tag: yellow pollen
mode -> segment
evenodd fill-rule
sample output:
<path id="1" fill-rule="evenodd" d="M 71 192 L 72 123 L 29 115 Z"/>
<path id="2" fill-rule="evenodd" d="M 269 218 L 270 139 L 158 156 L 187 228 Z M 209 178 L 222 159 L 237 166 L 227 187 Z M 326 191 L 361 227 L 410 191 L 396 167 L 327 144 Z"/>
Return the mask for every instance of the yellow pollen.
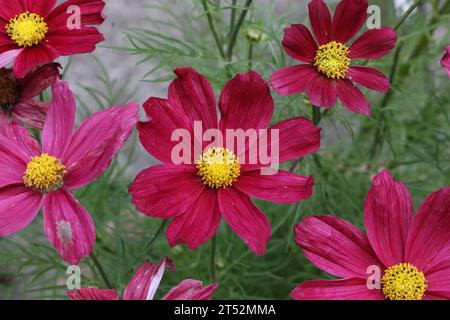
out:
<path id="1" fill-rule="evenodd" d="M 344 79 L 347 72 L 350 64 L 350 59 L 348 58 L 349 48 L 342 44 L 334 41 L 332 41 L 325 45 L 320 46 L 317 51 L 316 56 L 314 60 L 314 64 L 322 74 L 329 78 L 334 79 Z"/>
<path id="2" fill-rule="evenodd" d="M 64 176 L 66 173 L 65 166 L 57 158 L 44 153 L 44 154 L 32 158 L 30 162 L 27 164 L 27 168 L 24 174 L 23 180 L 26 187 L 35 189 L 39 191 L 46 192 L 51 191 L 60 187 L 62 183 Z"/>
<path id="3" fill-rule="evenodd" d="M 31 13 L 27 11 L 16 16 L 10 20 L 6 26 L 6 31 L 8 35 L 12 40 L 16 42 L 18 46 L 23 47 L 30 47 L 39 44 L 44 38 L 48 31 L 48 28 L 44 18 L 34 13 Z"/>
<path id="4" fill-rule="evenodd" d="M 197 167 L 198 170 L 197 174 L 201 177 L 203 184 L 211 188 L 219 189 L 220 188 L 225 188 L 232 185 L 236 181 L 240 174 L 240 167 L 238 158 L 233 152 L 226 148 L 219 147 L 210 149 L 203 153 L 198 162 Z"/>
<path id="5" fill-rule="evenodd" d="M 424 297 L 427 286 L 426 279 L 423 273 L 414 266 L 408 263 L 401 263 L 396 265 L 392 266 L 385 270 L 385 274 L 382 279 L 383 292 L 386 299 L 391 300 L 420 300 Z"/>

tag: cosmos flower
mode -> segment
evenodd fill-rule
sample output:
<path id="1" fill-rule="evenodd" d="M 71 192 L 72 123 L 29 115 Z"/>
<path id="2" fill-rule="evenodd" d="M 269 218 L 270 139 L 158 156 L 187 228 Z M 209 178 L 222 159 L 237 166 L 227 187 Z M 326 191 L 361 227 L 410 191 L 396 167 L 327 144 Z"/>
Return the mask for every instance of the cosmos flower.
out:
<path id="1" fill-rule="evenodd" d="M 413 216 L 413 203 L 408 190 L 402 182 L 394 180 L 390 172 L 385 169 L 375 177 L 371 189 L 367 195 L 364 208 L 364 222 L 367 236 L 349 222 L 333 216 L 320 216 L 305 218 L 295 229 L 296 242 L 303 250 L 305 256 L 321 270 L 344 279 L 336 280 L 316 280 L 304 282 L 291 292 L 291 296 L 296 299 L 336 299 L 395 300 L 450 299 L 450 187 L 446 187 L 429 195 L 421 205 L 417 214 Z M 375 274 L 377 268 L 379 273 L 378 288 L 367 286 L 375 283 L 368 277 Z"/>
<path id="2" fill-rule="evenodd" d="M 165 258 L 158 264 L 152 264 L 148 262 L 143 263 L 136 271 L 124 292 L 123 299 L 126 300 L 153 300 L 153 299 L 162 279 L 165 269 L 168 268 L 172 271 L 174 267 L 170 260 Z M 179 285 L 170 290 L 161 300 L 211 300 L 211 296 L 218 287 L 215 283 L 204 288 L 201 281 L 188 279 L 182 281 Z M 119 300 L 119 296 L 116 290 L 107 289 L 85 288 L 77 290 L 72 290 L 67 292 L 68 296 L 73 300 Z"/>
<path id="3" fill-rule="evenodd" d="M 52 100 L 49 107 L 42 134 L 42 148 L 17 121 L 3 123 L 0 127 L 0 207 L 0 236 L 5 237 L 17 232 L 28 226 L 34 220 L 42 205 L 44 220 L 44 229 L 50 241 L 64 260 L 74 265 L 79 263 L 82 258 L 89 255 L 95 240 L 95 229 L 94 224 L 87 210 L 80 205 L 71 192 L 91 182 L 106 170 L 116 153 L 130 134 L 138 119 L 138 105 L 131 103 L 125 107 L 112 107 L 92 115 L 83 122 L 75 133 L 73 132 L 75 117 L 75 99 L 66 82 L 59 81 L 52 87 Z"/>
<path id="4" fill-rule="evenodd" d="M 315 39 L 304 24 L 294 24 L 285 30 L 284 38 L 282 44 L 288 55 L 297 60 L 308 63 L 299 65 L 287 67 L 277 71 L 271 76 L 270 83 L 274 90 L 282 96 L 286 96 L 305 92 L 313 106 L 328 108 L 335 106 L 338 97 L 347 109 L 355 113 L 362 113 L 369 116 L 371 111 L 369 102 L 353 82 L 373 90 L 384 92 L 388 91 L 390 87 L 390 81 L 381 72 L 371 67 L 351 65 L 354 59 L 377 59 L 389 53 L 396 43 L 396 33 L 392 28 L 386 27 L 369 30 L 364 33 L 351 44 L 347 44 L 358 32 L 367 20 L 368 0 L 341 0 L 336 7 L 333 19 L 327 6 L 322 0 L 312 0 L 309 4 L 309 16 Z"/>
<path id="5" fill-rule="evenodd" d="M 8 117 L 16 118 L 25 124 L 33 128 L 37 128 L 42 129 L 47 112 L 48 106 L 47 102 L 38 101 L 35 99 L 38 95 L 57 81 L 60 76 L 58 68 L 60 64 L 54 63 L 50 63 L 39 68 L 20 79 L 15 78 L 11 69 L 0 69 L 0 112 Z"/>
<path id="6" fill-rule="evenodd" d="M 447 46 L 444 51 L 446 52 L 442 59 L 441 60 L 441 64 L 444 69 L 447 73 L 449 78 L 450 78 L 450 46 Z"/>
<path id="7" fill-rule="evenodd" d="M 216 129 L 225 137 L 228 129 L 249 130 L 259 131 L 268 127 L 274 110 L 274 103 L 267 84 L 257 72 L 252 72 L 237 75 L 227 83 L 219 98 L 220 122 L 217 113 L 215 96 L 208 79 L 191 68 L 175 69 L 176 78 L 170 85 L 168 99 L 150 98 L 143 106 L 150 121 L 138 123 L 138 130 L 142 144 L 148 152 L 162 162 L 139 173 L 129 189 L 133 203 L 138 210 L 149 216 L 173 220 L 167 230 L 167 238 L 171 247 L 184 242 L 193 250 L 208 241 L 218 230 L 222 217 L 255 253 L 264 255 L 271 232 L 270 223 L 263 213 L 252 203 L 249 196 L 280 203 L 294 203 L 308 198 L 312 195 L 314 182 L 313 177 L 304 177 L 281 170 L 275 175 L 261 175 L 260 169 L 269 166 L 258 160 L 251 164 L 250 157 L 237 153 L 238 148 L 229 148 L 230 143 L 223 142 L 211 147 L 206 143 L 197 148 L 194 139 L 189 142 L 193 150 L 193 162 L 178 164 L 173 161 L 172 154 L 177 145 L 172 136 L 174 130 L 182 128 L 194 136 L 195 121 L 201 121 L 203 133 Z M 270 128 L 270 132 L 279 132 L 279 141 L 269 140 L 265 149 L 274 150 L 279 146 L 279 163 L 303 157 L 320 149 L 320 130 L 304 117 L 300 117 L 282 121 Z"/>
<path id="8" fill-rule="evenodd" d="M 68 0 L 55 7 L 57 0 L 0 0 L 0 68 L 11 62 L 14 62 L 13 70 L 16 77 L 21 78 L 36 67 L 53 61 L 58 57 L 90 52 L 94 51 L 97 43 L 103 41 L 104 37 L 96 28 L 88 25 L 100 25 L 104 20 L 102 13 L 105 3 L 100 0 Z"/>

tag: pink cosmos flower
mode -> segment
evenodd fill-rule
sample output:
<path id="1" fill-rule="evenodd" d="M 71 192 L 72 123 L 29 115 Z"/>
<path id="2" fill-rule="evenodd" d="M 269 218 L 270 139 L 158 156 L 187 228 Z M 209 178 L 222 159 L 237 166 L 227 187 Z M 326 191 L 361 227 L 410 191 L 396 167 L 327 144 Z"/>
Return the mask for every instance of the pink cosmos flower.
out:
<path id="1" fill-rule="evenodd" d="M 138 105 L 131 103 L 125 107 L 112 107 L 92 115 L 81 124 L 77 131 L 73 132 L 75 116 L 75 99 L 66 82 L 59 81 L 53 86 L 52 97 L 42 134 L 42 148 L 17 121 L 3 123 L 0 127 L 0 208 L 0 236 L 5 237 L 22 230 L 32 222 L 42 206 L 43 210 L 45 231 L 50 241 L 64 260 L 72 264 L 78 264 L 82 258 L 89 255 L 95 240 L 95 231 L 94 224 L 88 212 L 80 205 L 71 192 L 91 182 L 106 170 L 116 153 L 130 134 L 138 119 Z"/>
<path id="2" fill-rule="evenodd" d="M 56 63 L 51 63 L 43 66 L 28 74 L 23 79 L 18 79 L 14 77 L 12 69 L 0 69 L 0 112 L 9 117 L 15 117 L 30 127 L 42 129 L 48 109 L 48 103 L 35 100 L 38 95 L 57 81 L 60 76 L 58 68 L 61 66 Z"/>
<path id="3" fill-rule="evenodd" d="M 53 61 L 60 56 L 66 56 L 94 51 L 97 43 L 103 41 L 105 37 L 95 28 L 88 25 L 99 25 L 105 20 L 102 11 L 105 5 L 103 0 L 68 0 L 55 7 L 57 0 L 0 0 L 0 68 L 14 61 L 14 74 L 17 78 L 21 78 L 36 67 Z"/>
<path id="4" fill-rule="evenodd" d="M 441 63 L 442 67 L 446 70 L 449 78 L 450 78 L 450 46 L 447 46 L 444 51 L 446 52 L 442 59 L 441 58 Z"/>
<path id="5" fill-rule="evenodd" d="M 148 152 L 163 163 L 142 171 L 130 186 L 132 201 L 139 210 L 149 216 L 172 220 L 167 232 L 167 238 L 171 247 L 184 242 L 193 250 L 208 241 L 218 230 L 222 217 L 255 253 L 264 255 L 271 232 L 270 224 L 266 217 L 250 200 L 250 196 L 279 203 L 292 203 L 309 198 L 313 191 L 314 177 L 304 177 L 280 170 L 276 175 L 261 175 L 260 168 L 270 166 L 259 161 L 254 164 L 242 160 L 249 159 L 248 154 L 235 154 L 237 148 L 228 148 L 229 143 L 218 144 L 212 148 L 203 143 L 198 150 L 192 138 L 193 159 L 191 164 L 175 164 L 171 156 L 178 143 L 171 137 L 175 129 L 184 129 L 193 137 L 194 121 L 201 121 L 203 133 L 215 129 L 225 137 L 227 129 L 236 129 L 260 131 L 269 125 L 274 109 L 274 103 L 267 84 L 257 72 L 251 72 L 238 75 L 227 83 L 219 98 L 220 122 L 217 113 L 215 96 L 208 79 L 191 68 L 175 69 L 176 78 L 169 87 L 168 99 L 150 98 L 143 106 L 150 121 L 137 123 L 141 142 Z M 269 132 L 279 131 L 279 143 L 268 139 L 268 154 L 279 145 L 279 163 L 306 156 L 320 148 L 320 129 L 302 117 L 282 121 L 270 128 Z"/>
<path id="6" fill-rule="evenodd" d="M 310 261 L 323 271 L 345 279 L 335 280 L 316 280 L 304 282 L 291 292 L 291 296 L 296 299 L 333 299 L 337 300 L 350 299 L 380 300 L 385 299 L 393 300 L 450 299 L 450 187 L 446 187 L 435 192 L 427 197 L 418 210 L 417 215 L 413 216 L 413 203 L 408 190 L 402 182 L 394 180 L 390 172 L 385 169 L 374 178 L 372 186 L 366 198 L 364 212 L 364 222 L 367 236 L 349 222 L 333 216 L 320 216 L 307 218 L 295 228 L 296 241 Z M 369 289 L 368 283 L 372 286 L 375 282 L 369 276 L 377 275 L 378 271 L 378 288 Z"/>
<path id="7" fill-rule="evenodd" d="M 165 258 L 158 264 L 153 264 L 146 262 L 138 268 L 124 292 L 123 300 L 153 300 L 156 292 L 159 286 L 166 267 L 173 271 L 173 265 L 169 259 Z M 165 300 L 211 300 L 211 296 L 218 287 L 215 283 L 204 288 L 201 281 L 187 279 L 183 281 L 177 286 L 169 291 L 162 299 Z M 73 300 L 119 300 L 119 296 L 115 290 L 90 288 L 83 288 L 83 289 L 68 291 L 67 294 Z"/>
<path id="8" fill-rule="evenodd" d="M 370 89 L 385 92 L 389 90 L 390 86 L 389 80 L 379 71 L 370 67 L 351 65 L 353 59 L 374 59 L 379 58 L 389 53 L 396 43 L 396 32 L 391 28 L 383 27 L 366 31 L 355 41 L 350 45 L 346 45 L 358 32 L 367 20 L 368 0 L 341 0 L 336 8 L 333 19 L 327 6 L 322 0 L 312 0 L 309 4 L 309 16 L 315 39 L 304 24 L 294 24 L 286 29 L 282 44 L 286 52 L 294 59 L 308 63 L 284 68 L 275 72 L 270 79 L 270 84 L 277 93 L 284 96 L 305 92 L 312 104 L 318 107 L 329 108 L 335 105 L 338 99 L 352 112 L 370 115 L 370 103 L 353 83 L 354 82 Z"/>

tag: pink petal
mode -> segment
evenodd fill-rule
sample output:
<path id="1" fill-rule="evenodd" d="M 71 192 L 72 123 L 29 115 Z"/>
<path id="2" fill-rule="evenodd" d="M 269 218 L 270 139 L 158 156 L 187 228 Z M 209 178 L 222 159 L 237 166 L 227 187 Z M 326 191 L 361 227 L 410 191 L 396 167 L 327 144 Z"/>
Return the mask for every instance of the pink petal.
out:
<path id="1" fill-rule="evenodd" d="M 311 24 L 314 34 L 320 45 L 326 44 L 330 41 L 331 31 L 331 17 L 330 12 L 326 4 L 321 0 L 313 0 L 308 4 L 309 12 L 309 16 Z"/>
<path id="2" fill-rule="evenodd" d="M 314 76 L 312 76 L 306 87 L 306 93 L 311 104 L 317 107 L 330 108 L 336 104 L 336 96 L 335 81 L 324 77 L 317 72 Z"/>
<path id="3" fill-rule="evenodd" d="M 70 142 L 74 126 L 76 104 L 74 95 L 70 90 L 67 82 L 63 81 L 58 81 L 52 88 L 52 100 L 49 106 L 48 112 L 42 135 L 42 140 L 43 152 L 47 153 L 58 158 L 61 158 Z"/>
<path id="4" fill-rule="evenodd" d="M 317 72 L 317 71 L 313 66 L 309 65 L 299 65 L 293 66 L 286 67 L 277 71 L 273 73 L 270 79 L 270 85 L 279 95 L 283 96 L 287 96 L 297 94 L 305 91 L 306 86 L 311 79 Z"/>
<path id="5" fill-rule="evenodd" d="M 285 171 L 278 171 L 278 173 L 274 175 L 262 175 L 260 171 L 249 171 L 247 172 L 243 172 L 235 183 L 235 187 L 244 193 L 254 197 L 268 201 L 279 203 L 293 203 L 310 198 L 313 192 L 314 182 L 314 177 L 304 177 Z"/>
<path id="6" fill-rule="evenodd" d="M 404 262 L 404 252 L 406 245 L 407 235 L 413 219 L 413 203 L 409 192 L 405 185 L 400 181 L 395 181 L 388 170 L 384 170 L 374 178 L 371 189 L 367 195 L 364 208 L 364 220 L 366 232 L 372 247 L 380 260 L 384 265 L 389 266 Z"/>
<path id="7" fill-rule="evenodd" d="M 367 284 L 367 280 L 363 278 L 349 278 L 351 279 L 333 280 L 318 280 L 306 281 L 301 284 L 291 292 L 291 297 L 297 300 L 384 300 L 384 297 L 381 291 L 376 289 L 368 289 Z"/>
<path id="8" fill-rule="evenodd" d="M 46 40 L 49 46 L 50 46 L 59 52 L 59 54 L 65 56 L 93 52 L 96 48 L 97 44 L 105 40 L 104 36 L 98 31 L 96 27 L 89 27 L 83 26 L 79 29 L 68 30 L 67 27 L 61 27 L 57 29 L 51 29 L 46 36 Z"/>
<path id="9" fill-rule="evenodd" d="M 392 28 L 386 27 L 382 27 L 379 29 L 372 29 L 367 31 L 358 38 L 352 45 L 350 49 L 348 57 L 351 59 L 374 59 L 382 57 L 389 53 L 395 46 L 397 38 L 396 32 Z"/>
<path id="10" fill-rule="evenodd" d="M 23 184 L 23 176 L 26 169 L 26 166 L 30 159 L 27 157 L 25 152 L 17 145 L 6 137 L 4 136 L 0 136 L 0 187 L 2 187 L 14 184 Z"/>
<path id="11" fill-rule="evenodd" d="M 28 163 L 30 160 L 30 158 L 41 154 L 40 148 L 37 142 L 24 127 L 19 124 L 17 120 L 9 121 L 7 116 L 4 114 L 0 114 L 0 135 L 5 137 L 16 146 L 11 149 L 18 152 L 19 158 L 23 160 L 23 162 Z"/>
<path id="12" fill-rule="evenodd" d="M 306 62 L 312 62 L 315 58 L 318 47 L 313 37 L 307 27 L 302 24 L 294 24 L 284 30 L 284 37 L 282 43 L 284 49 L 288 55 L 295 59 Z"/>
<path id="13" fill-rule="evenodd" d="M 447 254 L 447 259 L 442 261 L 434 266 L 429 270 L 428 270 L 426 274 L 427 286 L 427 293 L 431 293 L 447 297 L 445 298 L 450 299 L 450 261 Z"/>
<path id="14" fill-rule="evenodd" d="M 353 81 L 367 88 L 378 91 L 385 92 L 389 91 L 390 86 L 390 82 L 388 78 L 382 73 L 376 69 L 370 67 L 358 66 L 353 66 L 349 68 L 346 76 L 349 80 Z"/>
<path id="15" fill-rule="evenodd" d="M 442 259 L 442 253 L 450 254 L 450 187 L 446 187 L 433 193 L 427 197 L 421 205 L 417 214 L 413 222 L 409 233 L 406 247 L 405 260 L 409 262 L 425 273 Z"/>
<path id="16" fill-rule="evenodd" d="M 22 186 L 17 186 L 0 187 L 0 237 L 6 237 L 23 229 L 33 222 L 40 209 L 42 198 L 42 194 L 28 189 Z"/>
<path id="17" fill-rule="evenodd" d="M 50 241 L 63 259 L 73 265 L 77 265 L 83 258 L 89 256 L 95 241 L 95 227 L 92 219 L 86 209 L 82 207 L 71 193 L 63 189 L 47 194 L 44 198 L 43 208 L 44 216 L 44 225 L 45 231 Z"/>
<path id="18" fill-rule="evenodd" d="M 39 46 L 29 47 L 24 48 L 15 59 L 14 68 L 13 66 L 15 78 L 22 78 L 33 69 L 38 66 L 52 62 L 60 56 L 59 52 L 50 46 L 43 42 Z"/>
<path id="19" fill-rule="evenodd" d="M 179 285 L 170 290 L 163 298 L 163 300 L 212 300 L 212 295 L 218 286 L 216 284 L 208 286 L 204 288 L 201 286 L 203 285 L 201 281 L 188 279 L 182 281 Z"/>
<path id="20" fill-rule="evenodd" d="M 94 25 L 101 24 L 104 20 L 104 16 L 102 12 L 105 6 L 105 2 L 101 0 L 69 0 L 62 3 L 53 10 L 51 12 L 47 18 L 46 21 L 50 30 L 57 27 L 61 27 L 66 26 L 68 16 L 67 12 L 69 7 L 75 5 L 79 7 L 81 11 L 81 17 L 80 17 L 82 25 Z"/>
<path id="21" fill-rule="evenodd" d="M 228 188 L 219 190 L 219 204 L 220 210 L 224 218 L 231 228 L 248 246 L 252 251 L 259 255 L 264 255 L 266 250 L 267 243 L 270 239 L 271 231 L 270 223 L 263 213 L 253 204 L 248 196 L 237 190 L 232 188 Z"/>
<path id="22" fill-rule="evenodd" d="M 194 250 L 211 239 L 213 235 L 215 235 L 220 225 L 221 217 L 217 200 L 217 193 L 213 191 L 204 191 L 187 211 L 180 215 L 175 217 L 167 230 L 167 238 L 171 247 L 181 243 L 186 243 L 192 251 Z"/>
<path id="23" fill-rule="evenodd" d="M 43 91 L 56 83 L 60 76 L 59 69 L 61 65 L 57 63 L 50 63 L 40 67 L 34 71 L 26 75 L 23 79 L 19 79 L 20 88 L 20 92 L 19 101 L 25 101 L 36 97 Z"/>
<path id="24" fill-rule="evenodd" d="M 67 291 L 67 295 L 69 296 L 71 300 L 119 300 L 119 298 L 116 291 L 111 289 L 105 289 L 85 288 L 81 288 L 83 289 Z"/>
<path id="25" fill-rule="evenodd" d="M 337 6 L 334 14 L 331 31 L 331 40 L 342 43 L 343 44 L 349 40 L 357 34 L 366 21 L 367 17 L 368 1 L 366 0 L 341 0 Z"/>
<path id="26" fill-rule="evenodd" d="M 254 71 L 243 74 L 239 74 L 228 82 L 222 92 L 219 99 L 219 106 L 221 114 L 220 126 L 221 130 L 232 129 L 241 129 L 246 130 L 251 128 L 257 130 L 267 128 L 273 115 L 274 107 L 273 99 L 271 95 L 269 86 L 264 80 L 261 75 Z"/>
<path id="27" fill-rule="evenodd" d="M 32 128 L 42 129 L 44 126 L 49 104 L 45 102 L 42 102 L 30 99 L 30 100 L 23 101 L 16 103 L 11 111 L 13 115 L 17 117 L 20 121 Z"/>
<path id="28" fill-rule="evenodd" d="M 124 300 L 153 300 L 155 293 L 159 286 L 165 270 L 166 268 L 173 269 L 173 265 L 171 261 L 166 258 L 162 258 L 164 259 L 158 264 L 152 264 L 148 262 L 144 262 L 136 271 L 124 292 Z"/>
<path id="29" fill-rule="evenodd" d="M 139 173 L 131 185 L 129 189 L 132 198 L 132 202 L 138 210 L 149 216 L 167 219 L 173 217 L 180 215 L 188 210 L 195 202 L 204 190 L 204 186 L 197 175 L 195 167 L 182 165 L 156 165 Z"/>
<path id="30" fill-rule="evenodd" d="M 347 221 L 333 216 L 313 216 L 305 219 L 299 224 L 295 226 L 295 239 L 297 244 L 302 248 L 305 255 L 310 261 L 320 269 L 326 272 L 339 277 L 359 277 L 363 278 L 368 276 L 367 269 L 370 265 L 378 266 L 382 269 L 383 265 L 379 262 L 366 236 L 356 227 Z"/>
<path id="31" fill-rule="evenodd" d="M 7 50 L 3 51 L 4 52 L 0 54 L 0 68 L 2 68 L 14 62 L 18 56 L 22 53 L 23 49 L 22 48 L 20 49 L 13 49 L 6 51 Z"/>
<path id="32" fill-rule="evenodd" d="M 450 78 L 450 46 L 446 46 L 448 47 L 443 51 L 447 51 L 446 52 L 442 59 L 441 58 L 441 63 L 442 67 L 446 70 L 449 78 Z"/>
<path id="33" fill-rule="evenodd" d="M 337 94 L 339 98 L 347 109 L 352 112 L 359 114 L 363 114 L 370 117 L 371 111 L 371 107 L 370 102 L 366 99 L 362 93 L 357 87 L 352 84 L 352 82 L 347 79 L 343 79 L 336 82 L 336 88 Z"/>

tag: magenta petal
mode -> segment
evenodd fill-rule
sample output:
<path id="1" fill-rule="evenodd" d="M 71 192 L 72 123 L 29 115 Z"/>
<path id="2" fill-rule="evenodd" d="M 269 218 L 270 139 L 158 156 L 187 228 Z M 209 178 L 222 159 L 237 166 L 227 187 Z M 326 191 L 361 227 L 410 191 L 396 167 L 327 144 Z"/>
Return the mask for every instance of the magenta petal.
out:
<path id="1" fill-rule="evenodd" d="M 30 99 L 30 100 L 21 101 L 15 104 L 11 111 L 14 116 L 22 122 L 32 128 L 42 129 L 44 126 L 49 104 L 46 102 L 42 102 Z"/>
<path id="2" fill-rule="evenodd" d="M 336 86 L 337 94 L 339 98 L 347 109 L 352 112 L 365 115 L 370 117 L 371 112 L 371 108 L 370 103 L 364 96 L 360 90 L 355 86 L 348 79 L 344 79 L 336 82 Z"/>
<path id="3" fill-rule="evenodd" d="M 426 274 L 427 286 L 427 293 L 433 293 L 442 296 L 446 296 L 447 299 L 450 299 L 450 259 L 448 259 L 449 256 L 447 255 L 447 259 L 440 262 L 435 265 L 429 270 L 428 270 Z"/>
<path id="4" fill-rule="evenodd" d="M 308 4 L 309 12 L 309 16 L 311 24 L 314 34 L 320 45 L 326 44 L 330 41 L 331 31 L 331 15 L 329 10 L 326 4 L 321 0 L 313 0 Z"/>
<path id="5" fill-rule="evenodd" d="M 313 216 L 305 219 L 299 224 L 295 226 L 295 239 L 297 244 L 302 248 L 305 255 L 308 259 L 320 269 L 335 276 L 344 277 L 367 277 L 367 268 L 372 265 L 378 266 L 382 269 L 383 265 L 379 262 L 374 251 L 373 251 L 367 238 L 360 230 L 346 220 L 331 216 Z"/>
<path id="6" fill-rule="evenodd" d="M 352 45 L 350 49 L 348 57 L 351 59 L 374 59 L 382 57 L 387 54 L 395 47 L 397 38 L 396 32 L 392 28 L 386 27 L 381 27 L 380 29 L 376 29 L 368 30 L 357 39 Z"/>
<path id="7" fill-rule="evenodd" d="M 390 82 L 388 78 L 382 73 L 376 69 L 369 67 L 357 66 L 353 66 L 348 69 L 347 76 L 348 79 L 357 83 L 367 88 L 378 91 L 385 92 L 389 90 L 390 86 Z"/>
<path id="8" fill-rule="evenodd" d="M 450 78 L 450 46 L 447 46 L 445 49 L 446 53 L 445 54 L 441 60 L 441 64 L 444 69 L 447 73 L 449 78 Z"/>
<path id="9" fill-rule="evenodd" d="M 289 66 L 279 70 L 273 73 L 270 79 L 270 85 L 279 95 L 283 96 L 287 96 L 297 94 L 305 91 L 306 86 L 311 79 L 317 72 L 317 71 L 313 66 L 304 64 L 306 65 Z"/>
<path id="10" fill-rule="evenodd" d="M 410 226 L 413 219 L 413 203 L 409 191 L 402 182 L 394 180 L 391 174 L 388 170 L 384 170 L 374 178 L 371 189 L 367 195 L 364 208 L 364 219 L 366 232 L 370 242 L 379 259 L 387 266 L 392 266 L 396 264 L 404 262 L 404 252 L 406 245 L 407 237 Z"/>
<path id="11" fill-rule="evenodd" d="M 27 11 L 35 13 L 45 18 L 50 12 L 55 5 L 57 1 L 58 0 L 47 0 L 43 1 L 25 0 L 26 4 L 26 7 Z"/>
<path id="12" fill-rule="evenodd" d="M 167 230 L 167 238 L 170 245 L 172 247 L 180 243 L 186 243 L 191 250 L 194 250 L 211 239 L 213 235 L 215 235 L 220 225 L 221 217 L 217 200 L 217 193 L 214 191 L 204 191 L 198 198 L 193 205 L 182 214 L 174 218 Z"/>
<path id="13" fill-rule="evenodd" d="M 81 288 L 83 289 L 67 291 L 67 295 L 69 296 L 71 300 L 119 300 L 119 298 L 116 291 L 111 289 L 106 289 L 86 288 Z"/>
<path id="14" fill-rule="evenodd" d="M 267 243 L 270 239 L 271 231 L 270 223 L 264 214 L 253 204 L 248 196 L 237 190 L 232 188 L 228 188 L 219 190 L 219 207 L 224 218 L 231 228 L 248 246 L 252 251 L 259 255 L 264 255 L 266 250 Z"/>
<path id="15" fill-rule="evenodd" d="M 42 135 L 42 140 L 43 152 L 47 153 L 58 158 L 61 158 L 70 142 L 74 126 L 76 105 L 75 98 L 69 87 L 67 82 L 63 81 L 58 81 L 52 88 L 52 100 L 49 106 L 48 112 Z"/>
<path id="16" fill-rule="evenodd" d="M 428 269 L 432 268 L 436 263 L 441 261 L 443 256 L 449 256 L 450 252 L 450 187 L 446 187 L 433 193 L 427 197 L 421 205 L 417 214 L 412 224 L 408 237 L 406 248 L 405 260 L 414 265 L 422 271 L 426 273 Z"/>
<path id="17" fill-rule="evenodd" d="M 291 297 L 297 300 L 384 300 L 384 297 L 380 290 L 374 289 L 368 289 L 367 284 L 367 279 L 363 278 L 349 278 L 351 279 L 333 280 L 318 280 L 306 281 L 301 284 L 291 292 Z"/>
<path id="18" fill-rule="evenodd" d="M 46 37 L 47 44 L 58 51 L 60 55 L 66 56 L 93 52 L 96 48 L 97 44 L 105 40 L 104 36 L 100 33 L 96 27 L 90 27 L 82 26 L 78 29 L 68 31 L 66 26 L 65 27 L 50 30 Z"/>
<path id="19" fill-rule="evenodd" d="M 176 165 L 156 165 L 139 173 L 131 185 L 129 189 L 132 199 L 132 203 L 136 206 L 138 210 L 149 216 L 167 219 L 173 217 L 180 215 L 187 211 L 195 202 L 204 190 L 204 186 L 197 174 L 194 166 Z"/>
<path id="20" fill-rule="evenodd" d="M 318 47 L 313 37 L 307 27 L 302 24 L 294 24 L 284 30 L 284 36 L 282 44 L 287 54 L 293 58 L 305 62 L 312 62 L 315 58 Z"/>
<path id="21" fill-rule="evenodd" d="M 40 148 L 36 140 L 32 137 L 28 131 L 15 120 L 9 121 L 7 116 L 4 114 L 0 114 L 0 135 L 8 138 L 10 142 L 20 149 L 19 157 L 26 163 L 30 160 L 30 158 L 35 156 L 40 155 Z M 13 150 L 18 150 L 13 147 L 12 151 Z"/>
<path id="22" fill-rule="evenodd" d="M 188 279 L 182 281 L 179 285 L 170 290 L 163 298 L 163 300 L 212 300 L 212 295 L 218 286 L 214 284 L 215 285 L 210 285 L 204 288 L 202 287 L 203 285 L 201 281 Z"/>
<path id="23" fill-rule="evenodd" d="M 294 203 L 299 201 L 308 199 L 313 194 L 314 181 L 314 177 L 304 177 L 285 171 L 278 171 L 278 173 L 274 175 L 262 175 L 260 171 L 250 171 L 246 172 L 243 172 L 235 183 L 236 188 L 244 193 L 257 198 L 277 203 Z"/>
<path id="24" fill-rule="evenodd" d="M 23 176 L 26 169 L 26 166 L 30 159 L 21 148 L 15 144 L 10 140 L 6 137 L 0 135 L 0 187 L 15 184 L 23 184 Z"/>
<path id="25" fill-rule="evenodd" d="M 101 24 L 104 20 L 104 16 L 102 12 L 105 6 L 105 2 L 101 0 L 66 0 L 59 5 L 51 11 L 46 20 L 50 30 L 59 27 L 66 26 L 68 7 L 75 5 L 79 7 L 81 15 L 80 17 L 82 25 L 96 25 Z"/>
<path id="26" fill-rule="evenodd" d="M 41 206 L 42 198 L 42 194 L 28 189 L 22 186 L 9 186 L 7 187 L 0 188 L 0 236 L 5 237 L 17 232 L 28 226 L 34 219 L 38 213 Z"/>
<path id="27" fill-rule="evenodd" d="M 65 189 L 61 189 L 50 193 L 45 196 L 43 205 L 44 209 L 44 225 L 45 231 L 50 241 L 63 259 L 73 265 L 77 265 L 84 257 L 89 256 L 95 241 L 95 227 L 92 219 L 86 209 L 82 207 L 71 193 Z"/>
<path id="28" fill-rule="evenodd" d="M 331 31 L 331 40 L 344 44 L 354 36 L 357 34 L 366 21 L 367 17 L 368 1 L 366 0 L 341 0 L 336 7 L 333 19 Z"/>
<path id="29" fill-rule="evenodd" d="M 316 75 L 312 76 L 306 87 L 306 93 L 312 105 L 318 107 L 329 108 L 335 105 L 337 100 L 336 97 L 335 80 L 329 79 L 322 76 L 317 72 Z"/>

